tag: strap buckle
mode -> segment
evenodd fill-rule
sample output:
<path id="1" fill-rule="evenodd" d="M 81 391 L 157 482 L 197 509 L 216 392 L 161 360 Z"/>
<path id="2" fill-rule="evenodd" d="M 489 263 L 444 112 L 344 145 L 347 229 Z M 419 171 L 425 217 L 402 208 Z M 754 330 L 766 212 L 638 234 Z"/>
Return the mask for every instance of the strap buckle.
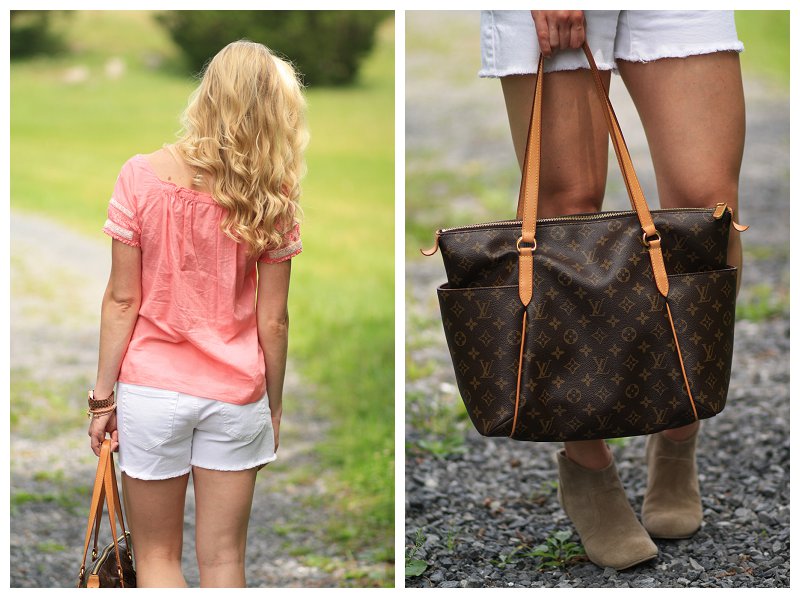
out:
<path id="1" fill-rule="evenodd" d="M 517 239 L 516 246 L 518 253 L 521 253 L 521 249 L 522 249 L 521 245 L 523 237 L 521 236 Z M 530 248 L 532 253 L 533 252 L 535 251 L 537 247 L 537 243 L 535 237 L 532 244 Z"/>
<path id="2" fill-rule="evenodd" d="M 661 237 L 660 233 L 657 230 L 652 237 L 648 238 L 646 231 L 643 233 L 641 241 L 644 247 L 649 249 L 652 242 L 658 241 L 660 245 Z"/>

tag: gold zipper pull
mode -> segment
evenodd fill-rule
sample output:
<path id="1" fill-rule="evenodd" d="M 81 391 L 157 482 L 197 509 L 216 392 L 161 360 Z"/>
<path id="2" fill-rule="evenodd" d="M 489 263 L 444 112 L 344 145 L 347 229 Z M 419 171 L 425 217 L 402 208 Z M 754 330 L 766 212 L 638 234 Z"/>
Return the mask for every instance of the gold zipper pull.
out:
<path id="1" fill-rule="evenodd" d="M 440 231 L 436 231 L 435 236 L 435 242 L 433 247 L 427 250 L 421 248 L 420 251 L 423 255 L 428 256 L 428 257 L 434 255 L 438 251 Z"/>
<path id="2" fill-rule="evenodd" d="M 728 208 L 726 203 L 721 202 L 716 204 L 716 207 L 712 217 L 715 219 L 720 219 Z"/>

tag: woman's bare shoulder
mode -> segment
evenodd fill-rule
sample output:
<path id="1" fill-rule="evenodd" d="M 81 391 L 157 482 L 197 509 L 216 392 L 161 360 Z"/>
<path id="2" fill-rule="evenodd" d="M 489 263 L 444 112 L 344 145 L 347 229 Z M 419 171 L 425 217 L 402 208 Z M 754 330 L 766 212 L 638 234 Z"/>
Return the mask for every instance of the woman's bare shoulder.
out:
<path id="1" fill-rule="evenodd" d="M 150 153 L 141 155 L 148 161 L 151 168 L 158 178 L 183 186 L 190 187 L 192 183 L 190 172 L 186 164 L 179 160 L 175 153 L 167 145 Z"/>

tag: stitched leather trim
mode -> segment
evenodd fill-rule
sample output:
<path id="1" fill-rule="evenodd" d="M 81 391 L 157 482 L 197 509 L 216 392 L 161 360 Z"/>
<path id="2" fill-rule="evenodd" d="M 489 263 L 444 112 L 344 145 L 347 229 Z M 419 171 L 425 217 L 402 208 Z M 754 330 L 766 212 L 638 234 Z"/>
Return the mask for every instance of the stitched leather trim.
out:
<path id="1" fill-rule="evenodd" d="M 533 261 L 532 248 L 528 247 L 521 247 L 519 258 L 519 296 L 523 306 L 527 306 L 530 302 L 532 298 L 533 286 Z"/>
<path id="2" fill-rule="evenodd" d="M 661 241 L 658 239 L 649 242 L 649 254 L 657 288 L 661 295 L 666 298 L 669 290 L 669 282 L 663 257 L 660 245 Z"/>
<path id="3" fill-rule="evenodd" d="M 746 231 L 751 226 L 747 225 L 742 225 L 732 220 L 732 224 L 735 229 L 736 230 L 740 232 Z"/>
<path id="4" fill-rule="evenodd" d="M 109 453 L 107 464 L 104 473 L 104 482 L 106 490 L 106 498 L 109 517 L 108 517 L 111 530 L 111 538 L 114 545 L 114 551 L 120 578 L 120 584 L 124 588 L 124 580 L 122 572 L 121 558 L 119 551 L 119 543 L 115 540 L 117 539 L 116 526 L 117 521 L 116 516 L 119 505 L 119 499 L 116 486 L 116 478 L 112 476 L 112 470 L 110 463 L 112 458 Z M 110 451 L 110 442 L 108 450 L 105 445 L 106 441 L 104 441 L 103 448 Z"/>
<path id="5" fill-rule="evenodd" d="M 523 354 L 525 345 L 525 341 L 527 324 L 527 309 L 523 313 L 522 329 L 521 334 L 518 371 L 516 388 L 515 401 L 514 415 L 511 432 L 508 437 L 513 438 L 516 428 L 519 410 L 519 404 L 521 385 L 521 378 L 523 363 Z"/>
<path id="6" fill-rule="evenodd" d="M 699 419 L 696 407 L 686 373 L 679 342 L 676 330 L 674 325 L 669 303 L 665 301 L 665 304 L 674 339 L 684 381 L 691 405 L 695 420 L 696 421 Z"/>

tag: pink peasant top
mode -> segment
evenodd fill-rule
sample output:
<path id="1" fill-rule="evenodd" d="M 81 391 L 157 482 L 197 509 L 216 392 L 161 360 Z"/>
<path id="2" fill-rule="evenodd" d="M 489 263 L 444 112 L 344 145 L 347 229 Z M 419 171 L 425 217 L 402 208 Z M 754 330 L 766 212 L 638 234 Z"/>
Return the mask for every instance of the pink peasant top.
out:
<path id="1" fill-rule="evenodd" d="M 178 186 L 158 178 L 144 155 L 136 155 L 124 164 L 117 180 L 103 231 L 116 240 L 141 249 L 141 270 L 142 299 L 138 318 L 118 376 L 121 382 L 155 387 L 237 404 L 255 402 L 263 396 L 266 387 L 264 358 L 258 339 L 255 306 L 257 282 L 256 261 L 275 263 L 290 259 L 302 251 L 298 224 L 287 231 L 280 246 L 256 258 L 247 256 L 246 245 L 235 242 L 223 233 L 220 225 L 226 211 L 209 194 Z"/>

